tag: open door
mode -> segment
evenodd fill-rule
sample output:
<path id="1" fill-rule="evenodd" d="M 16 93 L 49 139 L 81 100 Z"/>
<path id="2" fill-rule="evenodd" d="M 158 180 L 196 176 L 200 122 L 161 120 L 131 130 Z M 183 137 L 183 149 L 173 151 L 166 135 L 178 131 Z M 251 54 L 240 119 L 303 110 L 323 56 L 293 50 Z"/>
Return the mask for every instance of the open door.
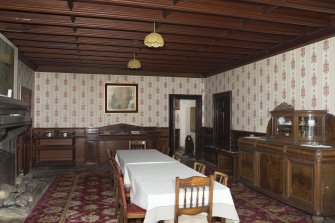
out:
<path id="1" fill-rule="evenodd" d="M 173 155 L 174 154 L 176 149 L 177 149 L 176 138 L 178 138 L 178 135 L 176 135 L 176 122 L 175 111 L 178 104 L 177 101 L 184 100 L 195 100 L 194 116 L 195 120 L 195 125 L 191 127 L 193 130 L 195 134 L 195 138 L 196 138 L 194 147 L 194 153 L 193 155 L 197 158 L 201 158 L 202 156 L 202 152 L 200 148 L 201 144 L 200 137 L 201 133 L 201 129 L 202 109 L 202 96 L 200 95 L 184 95 L 170 94 L 169 97 L 169 144 L 170 150 L 169 155 Z M 191 116 L 193 115 L 188 115 Z M 186 117 L 189 118 L 191 117 Z"/>

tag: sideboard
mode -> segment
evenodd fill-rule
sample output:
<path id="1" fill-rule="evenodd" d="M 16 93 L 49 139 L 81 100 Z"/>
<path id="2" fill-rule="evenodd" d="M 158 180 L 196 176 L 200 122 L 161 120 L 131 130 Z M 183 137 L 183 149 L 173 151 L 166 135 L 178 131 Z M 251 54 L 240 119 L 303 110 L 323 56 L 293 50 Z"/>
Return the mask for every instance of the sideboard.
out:
<path id="1" fill-rule="evenodd" d="M 165 153 L 168 153 L 168 128 L 158 127 L 143 127 L 125 124 L 116 124 L 107 126 L 92 128 L 36 128 L 33 130 L 34 134 L 44 135 L 46 133 L 55 131 L 56 132 L 71 132 L 74 136 L 73 148 L 74 153 L 73 154 L 61 149 L 64 146 L 57 148 L 57 143 L 53 144 L 53 140 L 49 140 L 48 145 L 57 149 L 57 158 L 53 152 L 54 151 L 46 151 L 41 158 L 41 161 L 49 161 L 44 165 L 48 165 L 52 163 L 63 164 L 65 162 L 54 162 L 60 159 L 65 160 L 72 160 L 71 164 L 79 165 L 88 164 L 107 164 L 108 158 L 107 149 L 117 150 L 120 149 L 128 149 L 130 140 L 145 140 L 148 149 L 156 149 Z M 34 142 L 37 142 L 37 138 L 35 138 Z"/>
<path id="2" fill-rule="evenodd" d="M 325 111 L 296 111 L 283 103 L 271 113 L 272 117 L 268 124 L 266 137 L 243 137 L 238 139 L 239 154 L 238 177 L 239 182 L 243 184 L 313 215 L 313 223 L 319 223 L 324 222 L 324 216 L 335 216 L 335 117 L 329 114 Z"/>
<path id="3" fill-rule="evenodd" d="M 125 124 L 117 124 L 115 125 L 106 126 L 98 128 L 85 128 L 85 164 L 97 163 L 102 164 L 107 162 L 108 158 L 107 149 L 113 150 L 128 149 L 130 140 L 142 140 L 146 141 L 146 147 L 149 149 L 156 149 L 164 152 L 168 151 L 168 128 L 143 127 Z"/>

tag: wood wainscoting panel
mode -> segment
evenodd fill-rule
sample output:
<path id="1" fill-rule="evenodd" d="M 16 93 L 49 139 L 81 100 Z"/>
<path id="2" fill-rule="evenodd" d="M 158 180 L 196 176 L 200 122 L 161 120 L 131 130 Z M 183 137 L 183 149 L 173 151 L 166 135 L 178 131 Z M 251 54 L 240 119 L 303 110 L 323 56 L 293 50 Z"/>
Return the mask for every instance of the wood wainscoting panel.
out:
<path id="1" fill-rule="evenodd" d="M 290 167 L 288 173 L 289 189 L 288 194 L 288 198 L 294 201 L 303 202 L 306 206 L 310 206 L 312 209 L 313 193 L 313 187 L 314 189 L 313 182 L 315 181 L 314 176 L 314 165 L 309 163 L 306 163 L 298 162 L 290 159 L 289 164 Z"/>
<path id="2" fill-rule="evenodd" d="M 245 148 L 241 148 L 240 151 L 239 158 L 240 156 L 239 165 L 240 166 L 239 173 L 240 173 L 238 177 L 243 178 L 248 181 L 252 184 L 254 184 L 256 183 L 256 179 L 255 172 L 256 174 L 255 167 L 255 153 L 252 151 L 248 151 L 246 146 Z"/>
<path id="3" fill-rule="evenodd" d="M 320 189 L 321 199 L 326 205 L 324 206 L 330 207 L 334 207 L 335 209 L 335 189 L 334 191 L 335 185 L 335 163 L 333 162 L 329 162 L 321 166 L 321 171 L 323 178 L 323 182 Z M 320 207 L 323 209 L 321 211 L 325 213 L 327 215 L 332 215 L 331 211 L 323 208 L 324 207 Z"/>
<path id="4" fill-rule="evenodd" d="M 284 192 L 285 178 L 285 169 L 284 160 L 281 156 L 270 154 L 272 153 L 260 153 L 260 161 L 259 166 L 260 164 L 259 172 L 260 170 L 259 185 L 260 187 L 277 195 L 282 196 Z"/>

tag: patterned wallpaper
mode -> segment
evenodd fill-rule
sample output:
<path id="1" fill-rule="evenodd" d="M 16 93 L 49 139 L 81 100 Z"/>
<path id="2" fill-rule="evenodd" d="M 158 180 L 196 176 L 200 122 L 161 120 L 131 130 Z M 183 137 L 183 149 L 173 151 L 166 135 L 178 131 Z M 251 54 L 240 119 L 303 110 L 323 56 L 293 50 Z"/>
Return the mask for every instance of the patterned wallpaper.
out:
<path id="1" fill-rule="evenodd" d="M 114 124 L 123 123 L 142 126 L 147 126 L 168 127 L 168 106 L 169 94 L 204 94 L 204 87 L 203 79 L 166 77 L 139 76 L 91 74 L 59 73 L 35 72 L 35 112 L 34 127 L 96 127 Z M 139 94 L 139 113 L 105 113 L 104 102 L 105 93 L 104 91 L 106 82 L 111 83 L 137 83 Z"/>
<path id="2" fill-rule="evenodd" d="M 335 59 L 335 37 L 334 37 L 293 50 L 225 72 L 205 79 L 204 84 L 205 93 L 204 96 L 204 125 L 211 128 L 213 115 L 212 110 L 212 94 L 217 92 L 232 91 L 232 129 L 250 131 L 265 132 L 267 123 L 270 118 L 270 111 L 283 102 L 293 105 L 297 110 L 304 109 L 318 110 L 325 109 L 331 114 L 335 114 L 335 69 L 334 65 Z"/>
<path id="3" fill-rule="evenodd" d="M 232 129 L 239 130 L 265 132 L 267 123 L 270 118 L 270 112 L 277 105 L 283 102 L 294 105 L 295 109 L 326 109 L 330 113 L 335 114 L 335 69 L 334 65 L 335 57 L 335 37 L 274 56 L 204 79 L 141 76 L 76 74 L 71 73 L 35 73 L 35 113 L 34 127 L 87 127 L 102 126 L 119 123 L 124 123 L 145 126 L 151 126 L 168 127 L 168 94 L 202 94 L 204 99 L 203 106 L 203 126 L 212 127 L 213 114 L 212 94 L 231 90 L 233 99 L 232 116 Z M 104 114 L 104 82 L 129 83 L 139 83 L 139 113 L 132 113 Z"/>
<path id="4" fill-rule="evenodd" d="M 20 91 L 20 86 L 23 86 L 29 89 L 33 90 L 34 86 L 34 70 L 33 70 L 28 66 L 19 60 L 18 63 L 18 80 L 17 78 L 18 84 L 18 96 Z"/>

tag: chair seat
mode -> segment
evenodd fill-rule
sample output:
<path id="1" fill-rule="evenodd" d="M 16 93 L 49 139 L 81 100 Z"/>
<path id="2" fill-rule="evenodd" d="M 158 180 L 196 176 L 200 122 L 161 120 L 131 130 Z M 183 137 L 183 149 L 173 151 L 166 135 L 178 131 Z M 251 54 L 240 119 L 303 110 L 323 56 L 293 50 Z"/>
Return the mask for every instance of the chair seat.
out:
<path id="1" fill-rule="evenodd" d="M 178 223 L 208 223 L 207 216 L 202 214 L 197 214 L 199 215 L 181 215 L 178 219 Z M 171 220 L 167 220 L 161 221 L 164 223 L 174 223 L 174 221 L 172 218 Z"/>
<path id="2" fill-rule="evenodd" d="M 137 214 L 135 215 L 141 214 L 145 215 L 146 214 L 146 210 L 136 205 L 131 203 L 127 203 L 128 214 L 132 215 Z"/>
<path id="3" fill-rule="evenodd" d="M 208 216 L 199 214 L 197 215 L 181 215 L 178 220 L 178 223 L 208 223 L 207 217 Z"/>

